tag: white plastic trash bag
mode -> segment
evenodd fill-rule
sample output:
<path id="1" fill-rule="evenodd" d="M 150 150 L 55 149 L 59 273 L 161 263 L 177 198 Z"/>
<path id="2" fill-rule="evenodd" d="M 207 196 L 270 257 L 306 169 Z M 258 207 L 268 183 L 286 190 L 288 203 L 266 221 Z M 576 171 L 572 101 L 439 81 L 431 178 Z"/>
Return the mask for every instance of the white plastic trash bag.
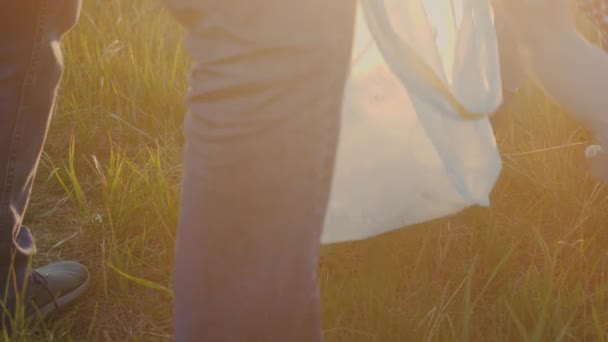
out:
<path id="1" fill-rule="evenodd" d="M 337 155 L 335 173 L 322 242 L 327 243 L 362 239 L 395 229 L 449 215 L 474 205 L 489 206 L 489 196 L 501 169 L 501 161 L 488 117 L 501 104 L 502 94 L 496 37 L 491 8 L 486 0 L 360 0 L 351 74 L 346 86 L 341 133 Z"/>

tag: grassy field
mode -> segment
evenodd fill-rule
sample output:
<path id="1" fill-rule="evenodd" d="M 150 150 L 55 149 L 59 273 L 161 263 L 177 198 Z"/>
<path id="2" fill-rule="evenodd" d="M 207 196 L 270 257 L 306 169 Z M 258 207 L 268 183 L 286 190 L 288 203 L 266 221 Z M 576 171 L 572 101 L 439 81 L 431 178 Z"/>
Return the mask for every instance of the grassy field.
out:
<path id="1" fill-rule="evenodd" d="M 323 295 L 325 333 L 328 341 L 570 341 L 608 341 L 608 245 L 606 188 L 589 177 L 583 151 L 590 138 L 564 111 L 532 87 L 525 88 L 510 106 L 495 117 L 496 136 L 504 159 L 504 171 L 495 190 L 491 209 L 475 208 L 452 217 L 398 231 L 366 241 L 325 247 L 321 256 L 320 277 Z M 40 252 L 34 262 L 41 264 L 59 259 L 74 259 L 87 265 L 92 270 L 93 286 L 84 300 L 55 320 L 34 322 L 34 329 L 18 330 L 15 339 L 26 341 L 169 341 L 172 331 L 171 287 L 173 246 L 179 193 L 181 127 L 188 60 L 181 47 L 181 31 L 155 0 L 87 0 L 78 26 L 65 40 L 66 68 L 56 115 L 41 164 L 27 222 L 35 230 Z"/>

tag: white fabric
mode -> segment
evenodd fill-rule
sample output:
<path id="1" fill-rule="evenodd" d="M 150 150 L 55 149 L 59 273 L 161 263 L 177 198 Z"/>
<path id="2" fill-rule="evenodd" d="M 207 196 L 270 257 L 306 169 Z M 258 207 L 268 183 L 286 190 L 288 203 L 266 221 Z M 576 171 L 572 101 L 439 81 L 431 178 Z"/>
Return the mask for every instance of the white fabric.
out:
<path id="1" fill-rule="evenodd" d="M 480 120 L 464 120 L 456 109 L 449 105 L 444 96 L 430 85 L 421 71 L 406 60 L 396 60 L 384 44 L 384 57 L 375 42 L 387 43 L 381 33 L 375 30 L 373 39 L 360 9 L 358 15 L 352 72 L 346 86 L 342 128 L 337 155 L 335 173 L 323 237 L 324 243 L 362 239 L 402 227 L 453 214 L 473 205 L 489 206 L 489 195 L 501 169 L 501 162 L 488 117 L 501 102 L 502 94 L 496 37 L 490 7 L 486 0 L 361 0 L 384 2 L 394 31 L 425 61 L 465 108 L 480 115 Z"/>

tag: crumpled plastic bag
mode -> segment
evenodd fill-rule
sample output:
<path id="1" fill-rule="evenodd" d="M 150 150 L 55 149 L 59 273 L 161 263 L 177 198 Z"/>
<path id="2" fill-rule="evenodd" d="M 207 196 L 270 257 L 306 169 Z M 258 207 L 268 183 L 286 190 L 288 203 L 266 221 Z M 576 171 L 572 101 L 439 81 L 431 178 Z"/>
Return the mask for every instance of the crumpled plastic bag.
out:
<path id="1" fill-rule="evenodd" d="M 496 37 L 491 7 L 487 0 L 361 0 L 354 43 L 352 71 L 346 85 L 343 109 L 342 128 L 336 159 L 336 165 L 322 242 L 330 243 L 363 239 L 406 226 L 453 214 L 473 205 L 489 206 L 489 198 L 502 166 L 492 129 L 488 118 L 502 102 L 502 87 Z"/>

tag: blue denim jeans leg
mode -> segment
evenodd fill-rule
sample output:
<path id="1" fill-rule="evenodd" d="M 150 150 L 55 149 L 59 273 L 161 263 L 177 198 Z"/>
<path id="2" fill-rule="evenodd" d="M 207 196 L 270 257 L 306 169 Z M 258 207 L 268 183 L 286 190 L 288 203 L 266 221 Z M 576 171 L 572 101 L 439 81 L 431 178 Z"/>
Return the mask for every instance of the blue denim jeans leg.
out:
<path id="1" fill-rule="evenodd" d="M 29 230 L 21 225 L 29 199 L 37 167 L 45 140 L 62 70 L 62 57 L 60 49 L 60 39 L 77 21 L 81 0 L 0 0 L 0 292 L 0 301 L 8 294 L 6 305 L 11 305 L 15 286 L 21 286 L 27 259 L 36 252 L 34 240 Z"/>
<path id="2" fill-rule="evenodd" d="M 187 30 L 186 46 L 195 63 L 190 76 L 190 90 L 187 98 L 188 112 L 185 123 L 184 177 L 175 260 L 175 334 L 177 342 L 192 341 L 321 341 L 320 299 L 316 276 L 321 231 L 328 199 L 338 135 L 344 84 L 348 73 L 353 35 L 355 0 L 169 0 L 170 9 Z"/>

